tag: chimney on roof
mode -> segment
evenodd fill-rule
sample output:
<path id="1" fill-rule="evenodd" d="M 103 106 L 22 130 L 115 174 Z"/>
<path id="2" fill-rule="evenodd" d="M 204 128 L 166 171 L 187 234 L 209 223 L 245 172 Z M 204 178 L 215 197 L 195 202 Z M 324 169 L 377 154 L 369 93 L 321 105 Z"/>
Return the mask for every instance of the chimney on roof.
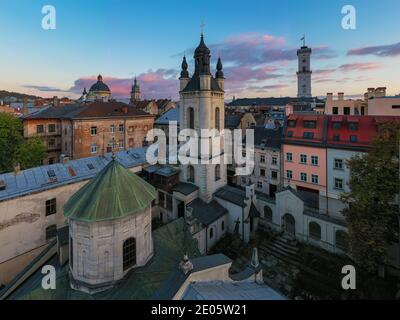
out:
<path id="1" fill-rule="evenodd" d="M 54 107 L 58 107 L 59 105 L 59 100 L 57 96 L 54 96 L 53 99 L 53 105 Z"/>
<path id="2" fill-rule="evenodd" d="M 338 99 L 339 101 L 343 101 L 344 99 L 344 93 L 343 92 L 339 92 L 338 95 Z"/>
<path id="3" fill-rule="evenodd" d="M 27 115 L 28 113 L 28 107 L 27 98 L 28 97 L 24 96 L 23 101 L 23 115 Z"/>
<path id="4" fill-rule="evenodd" d="M 128 113 L 128 108 L 129 107 L 125 106 L 122 108 L 123 113 L 126 114 Z"/>
<path id="5" fill-rule="evenodd" d="M 14 175 L 17 176 L 20 172 L 20 164 L 18 163 L 17 162 L 14 166 Z"/>
<path id="6" fill-rule="evenodd" d="M 193 265 L 189 259 L 187 254 L 184 254 L 183 260 L 180 262 L 179 267 L 182 272 L 186 275 L 187 274 L 193 270 Z"/>
<path id="7" fill-rule="evenodd" d="M 327 101 L 332 101 L 333 99 L 333 93 L 327 93 L 327 99 L 326 97 Z"/>

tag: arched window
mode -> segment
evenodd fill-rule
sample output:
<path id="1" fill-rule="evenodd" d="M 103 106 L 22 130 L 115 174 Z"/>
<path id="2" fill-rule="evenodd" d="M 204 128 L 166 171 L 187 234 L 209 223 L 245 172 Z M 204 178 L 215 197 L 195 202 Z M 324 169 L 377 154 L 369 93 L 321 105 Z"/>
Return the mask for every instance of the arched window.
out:
<path id="1" fill-rule="evenodd" d="M 209 234 L 209 238 L 212 239 L 214 235 L 214 230 L 215 229 L 211 228 Z"/>
<path id="2" fill-rule="evenodd" d="M 188 124 L 188 128 L 190 129 L 194 129 L 194 109 L 190 107 L 190 108 L 187 109 Z"/>
<path id="3" fill-rule="evenodd" d="M 136 242 L 135 238 L 129 238 L 123 242 L 123 269 L 124 271 L 128 269 L 136 264 Z"/>
<path id="4" fill-rule="evenodd" d="M 221 226 L 221 230 L 224 231 L 225 229 L 225 223 L 226 222 L 222 221 Z"/>
<path id="5" fill-rule="evenodd" d="M 348 251 L 349 249 L 349 245 L 348 236 L 346 232 L 342 230 L 338 230 L 335 234 L 335 241 L 336 247 L 344 251 Z"/>
<path id="6" fill-rule="evenodd" d="M 215 167 L 215 181 L 217 181 L 221 179 L 220 165 L 218 163 Z"/>
<path id="7" fill-rule="evenodd" d="M 220 130 L 220 109 L 217 107 L 215 110 L 215 129 Z"/>
<path id="8" fill-rule="evenodd" d="M 187 174 L 187 181 L 190 182 L 194 183 L 195 181 L 195 171 L 193 166 L 189 165 L 187 171 L 188 169 Z"/>
<path id="9" fill-rule="evenodd" d="M 272 210 L 269 206 L 265 206 L 264 209 L 264 217 L 268 222 L 272 222 L 273 218 L 272 214 Z"/>
<path id="10" fill-rule="evenodd" d="M 309 234 L 310 238 L 317 240 L 321 240 L 321 228 L 319 224 L 315 222 L 310 222 L 309 225 Z"/>

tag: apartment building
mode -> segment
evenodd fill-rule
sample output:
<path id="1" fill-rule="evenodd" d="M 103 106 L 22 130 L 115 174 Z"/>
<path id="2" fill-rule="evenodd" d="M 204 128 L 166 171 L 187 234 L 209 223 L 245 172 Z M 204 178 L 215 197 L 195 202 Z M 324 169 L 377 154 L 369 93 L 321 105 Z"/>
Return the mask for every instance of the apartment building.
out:
<path id="1" fill-rule="evenodd" d="M 44 164 L 50 164 L 59 162 L 61 157 L 69 157 L 75 159 L 99 155 L 103 155 L 108 152 L 124 150 L 128 148 L 140 147 L 144 145 L 147 132 L 153 128 L 154 116 L 124 103 L 113 101 L 106 102 L 96 101 L 90 103 L 49 107 L 39 112 L 24 117 L 24 137 L 28 139 L 35 136 L 42 137 L 46 144 L 47 154 Z"/>
<path id="2" fill-rule="evenodd" d="M 325 108 L 325 114 L 332 115 L 368 115 L 368 105 L 367 101 L 359 99 L 354 100 L 352 99 L 345 99 L 343 92 L 339 92 L 336 100 L 335 98 L 334 100 L 333 93 L 327 93 Z"/>
<path id="3" fill-rule="evenodd" d="M 280 188 L 282 184 L 281 173 L 281 147 L 283 128 L 281 127 L 267 128 L 264 126 L 255 126 L 254 131 L 255 166 L 251 176 L 243 176 L 237 183 L 243 187 L 254 184 L 257 192 L 260 192 L 274 199 L 276 193 Z"/>

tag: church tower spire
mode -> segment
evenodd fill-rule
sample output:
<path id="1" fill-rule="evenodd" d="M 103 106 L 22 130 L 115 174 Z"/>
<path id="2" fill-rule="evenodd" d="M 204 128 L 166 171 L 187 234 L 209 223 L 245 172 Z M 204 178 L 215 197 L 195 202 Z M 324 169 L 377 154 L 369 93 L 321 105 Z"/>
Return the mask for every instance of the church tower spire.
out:
<path id="1" fill-rule="evenodd" d="M 139 84 L 136 77 L 134 78 L 134 82 L 131 88 L 131 97 L 130 101 L 132 105 L 133 104 L 139 101 L 140 101 L 141 97 L 140 85 Z"/>

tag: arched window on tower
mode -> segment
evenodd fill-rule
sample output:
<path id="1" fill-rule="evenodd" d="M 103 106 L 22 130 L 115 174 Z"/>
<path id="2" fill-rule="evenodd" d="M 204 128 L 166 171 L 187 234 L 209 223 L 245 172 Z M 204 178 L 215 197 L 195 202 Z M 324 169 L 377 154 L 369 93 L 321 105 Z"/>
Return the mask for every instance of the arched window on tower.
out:
<path id="1" fill-rule="evenodd" d="M 221 171 L 220 166 L 218 163 L 215 167 L 215 181 L 219 181 L 221 178 Z"/>
<path id="2" fill-rule="evenodd" d="M 217 107 L 215 110 L 215 129 L 220 130 L 220 109 Z"/>
<path id="3" fill-rule="evenodd" d="M 193 166 L 189 165 L 187 171 L 187 181 L 190 182 L 194 183 L 195 181 L 195 171 Z"/>
<path id="4" fill-rule="evenodd" d="M 124 271 L 128 269 L 136 264 L 136 242 L 135 238 L 129 238 L 123 242 L 123 269 Z"/>
<path id="5" fill-rule="evenodd" d="M 194 109 L 190 107 L 191 108 L 188 108 L 187 112 L 188 114 L 187 113 L 188 121 L 188 128 L 190 129 L 194 129 Z"/>

